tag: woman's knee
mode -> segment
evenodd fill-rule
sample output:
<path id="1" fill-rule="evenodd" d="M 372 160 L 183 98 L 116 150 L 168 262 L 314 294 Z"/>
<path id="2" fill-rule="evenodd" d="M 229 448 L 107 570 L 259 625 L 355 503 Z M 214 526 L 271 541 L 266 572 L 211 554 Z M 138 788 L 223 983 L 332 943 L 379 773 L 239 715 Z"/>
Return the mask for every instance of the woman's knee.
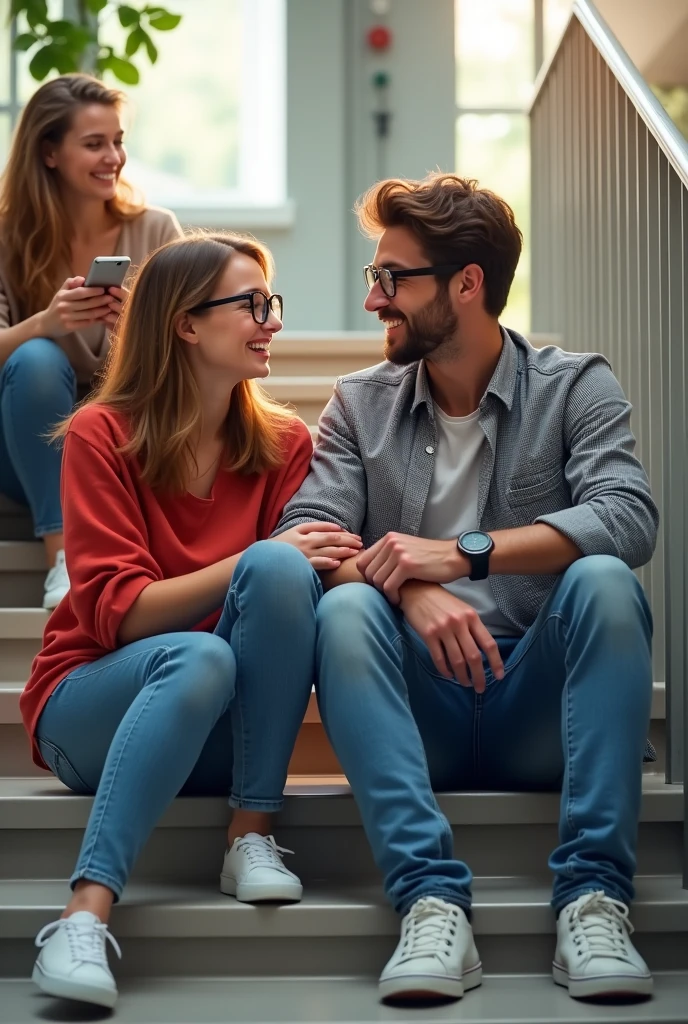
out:
<path id="1" fill-rule="evenodd" d="M 258 586 L 263 588 L 265 594 L 275 595 L 282 604 L 287 597 L 297 601 L 306 594 L 317 600 L 321 593 L 320 581 L 307 558 L 293 545 L 272 540 L 264 540 L 253 543 L 243 554 L 236 567 L 232 582 L 233 587 L 245 588 Z"/>
<path id="2" fill-rule="evenodd" d="M 231 647 L 223 638 L 211 633 L 199 632 L 185 634 L 177 648 L 167 648 L 166 668 L 172 667 L 179 696 L 189 711 L 195 708 L 204 709 L 210 704 L 216 703 L 223 711 L 234 696 L 236 680 L 236 659 Z"/>
<path id="3" fill-rule="evenodd" d="M 35 402 L 45 401 L 55 395 L 64 398 L 65 394 L 74 401 L 76 389 L 76 376 L 66 355 L 58 345 L 46 338 L 32 338 L 21 345 L 10 355 L 5 364 L 5 372 L 6 380 L 16 387 L 22 388 L 26 393 L 26 399 Z"/>

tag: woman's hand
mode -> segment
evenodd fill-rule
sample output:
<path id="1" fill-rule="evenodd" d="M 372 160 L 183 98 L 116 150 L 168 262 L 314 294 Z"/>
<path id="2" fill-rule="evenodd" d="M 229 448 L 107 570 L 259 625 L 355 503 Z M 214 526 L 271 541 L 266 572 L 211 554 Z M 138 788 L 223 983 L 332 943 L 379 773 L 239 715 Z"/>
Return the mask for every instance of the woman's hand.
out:
<path id="1" fill-rule="evenodd" d="M 129 289 L 121 287 L 114 286 L 109 288 L 107 298 L 109 298 L 110 310 L 108 314 L 100 319 L 105 323 L 111 325 L 116 324 L 122 312 L 123 306 L 129 295 Z"/>
<path id="2" fill-rule="evenodd" d="M 337 524 L 329 523 L 315 522 L 298 525 L 270 539 L 291 544 L 306 556 L 315 570 L 328 570 L 338 568 L 342 561 L 361 552 L 362 542 L 360 537 L 343 530 Z"/>
<path id="3" fill-rule="evenodd" d="M 113 303 L 117 302 L 121 305 L 120 300 L 109 294 L 102 287 L 84 288 L 85 277 L 74 277 L 67 279 L 53 298 L 49 306 L 40 315 L 41 332 L 48 338 L 58 338 L 75 330 L 81 330 L 97 322 L 110 322 L 106 318 L 114 314 Z M 121 292 L 122 288 L 111 290 Z"/>

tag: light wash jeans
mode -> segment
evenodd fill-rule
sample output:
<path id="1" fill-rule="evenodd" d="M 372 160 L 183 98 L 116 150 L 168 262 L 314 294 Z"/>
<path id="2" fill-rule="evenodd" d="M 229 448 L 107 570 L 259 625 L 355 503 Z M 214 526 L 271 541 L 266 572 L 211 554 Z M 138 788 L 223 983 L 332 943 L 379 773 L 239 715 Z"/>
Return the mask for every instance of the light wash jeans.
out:
<path id="1" fill-rule="evenodd" d="M 35 535 L 39 537 L 63 530 L 60 497 L 61 450 L 59 446 L 49 443 L 45 436 L 57 423 L 71 412 L 77 397 L 76 376 L 65 354 L 54 342 L 44 338 L 35 338 L 27 341 L 14 351 L 0 369 L 0 492 L 20 504 L 28 505 L 32 513 Z"/>
<path id="2" fill-rule="evenodd" d="M 425 644 L 372 585 L 347 584 L 326 593 L 318 607 L 317 669 L 319 706 L 330 740 L 352 787 L 390 901 L 403 915 L 419 897 L 433 895 L 470 910 L 472 875 L 467 865 L 453 856 L 453 834 L 433 795 L 433 789 L 531 790 L 562 789 L 558 845 L 548 862 L 555 876 L 553 902 L 556 912 L 585 892 L 599 890 L 627 904 L 632 900 L 642 779 L 642 761 L 650 714 L 652 683 L 650 610 L 639 582 L 623 562 L 610 556 L 580 558 L 563 574 L 532 627 L 522 638 L 498 640 L 507 674 L 498 682 L 486 665 L 487 689 L 482 696 L 438 675 Z"/>
<path id="3" fill-rule="evenodd" d="M 135 860 L 159 818 L 177 795 L 229 795 L 230 806 L 268 812 L 281 809 L 289 762 L 313 685 L 317 603 L 322 593 L 320 581 L 307 560 L 295 547 L 283 542 L 262 541 L 252 545 L 238 562 L 216 632 L 175 632 L 137 641 L 73 671 L 51 695 L 38 722 L 37 735 L 42 757 L 61 781 L 76 793 L 96 794 L 71 886 L 83 878 L 108 886 L 119 899 Z"/>

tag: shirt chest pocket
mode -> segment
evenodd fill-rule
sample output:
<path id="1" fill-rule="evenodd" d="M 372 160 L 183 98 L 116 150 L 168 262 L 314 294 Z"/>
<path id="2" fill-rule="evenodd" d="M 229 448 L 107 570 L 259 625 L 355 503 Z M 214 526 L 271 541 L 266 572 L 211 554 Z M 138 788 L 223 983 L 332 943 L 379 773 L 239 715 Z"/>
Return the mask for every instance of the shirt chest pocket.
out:
<path id="1" fill-rule="evenodd" d="M 565 500 L 568 489 L 561 464 L 557 462 L 546 465 L 536 473 L 524 474 L 512 477 L 506 492 L 507 501 L 512 508 L 535 504 L 550 505 L 559 493 L 561 503 Z"/>

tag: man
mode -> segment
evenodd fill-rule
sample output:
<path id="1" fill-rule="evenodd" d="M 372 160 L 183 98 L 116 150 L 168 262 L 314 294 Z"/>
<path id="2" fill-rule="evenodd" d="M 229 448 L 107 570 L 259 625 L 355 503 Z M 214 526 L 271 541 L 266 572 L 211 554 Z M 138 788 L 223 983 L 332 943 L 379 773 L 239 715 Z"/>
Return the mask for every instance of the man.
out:
<path id="1" fill-rule="evenodd" d="M 279 531 L 309 521 L 333 521 L 363 538 L 365 551 L 322 573 L 326 593 L 319 606 L 318 699 L 325 727 L 356 797 L 387 895 L 403 917 L 401 941 L 379 980 L 381 997 L 460 996 L 482 980 L 470 923 L 472 873 L 452 855 L 452 832 L 436 803 L 432 789 L 561 789 L 560 844 L 551 856 L 558 930 L 553 979 L 576 997 L 651 994 L 652 976 L 631 943 L 629 917 L 641 796 L 641 765 L 651 705 L 651 617 L 644 594 L 631 569 L 651 559 L 659 520 L 629 427 L 630 406 L 602 356 L 532 348 L 524 338 L 499 324 L 522 247 L 520 233 L 508 204 L 471 181 L 437 173 L 421 181 L 386 180 L 373 187 L 357 205 L 360 223 L 378 242 L 374 263 L 364 269 L 369 292 L 364 306 L 385 324 L 385 363 L 340 379 L 320 422 L 320 437 L 308 479 L 285 509 Z"/>

